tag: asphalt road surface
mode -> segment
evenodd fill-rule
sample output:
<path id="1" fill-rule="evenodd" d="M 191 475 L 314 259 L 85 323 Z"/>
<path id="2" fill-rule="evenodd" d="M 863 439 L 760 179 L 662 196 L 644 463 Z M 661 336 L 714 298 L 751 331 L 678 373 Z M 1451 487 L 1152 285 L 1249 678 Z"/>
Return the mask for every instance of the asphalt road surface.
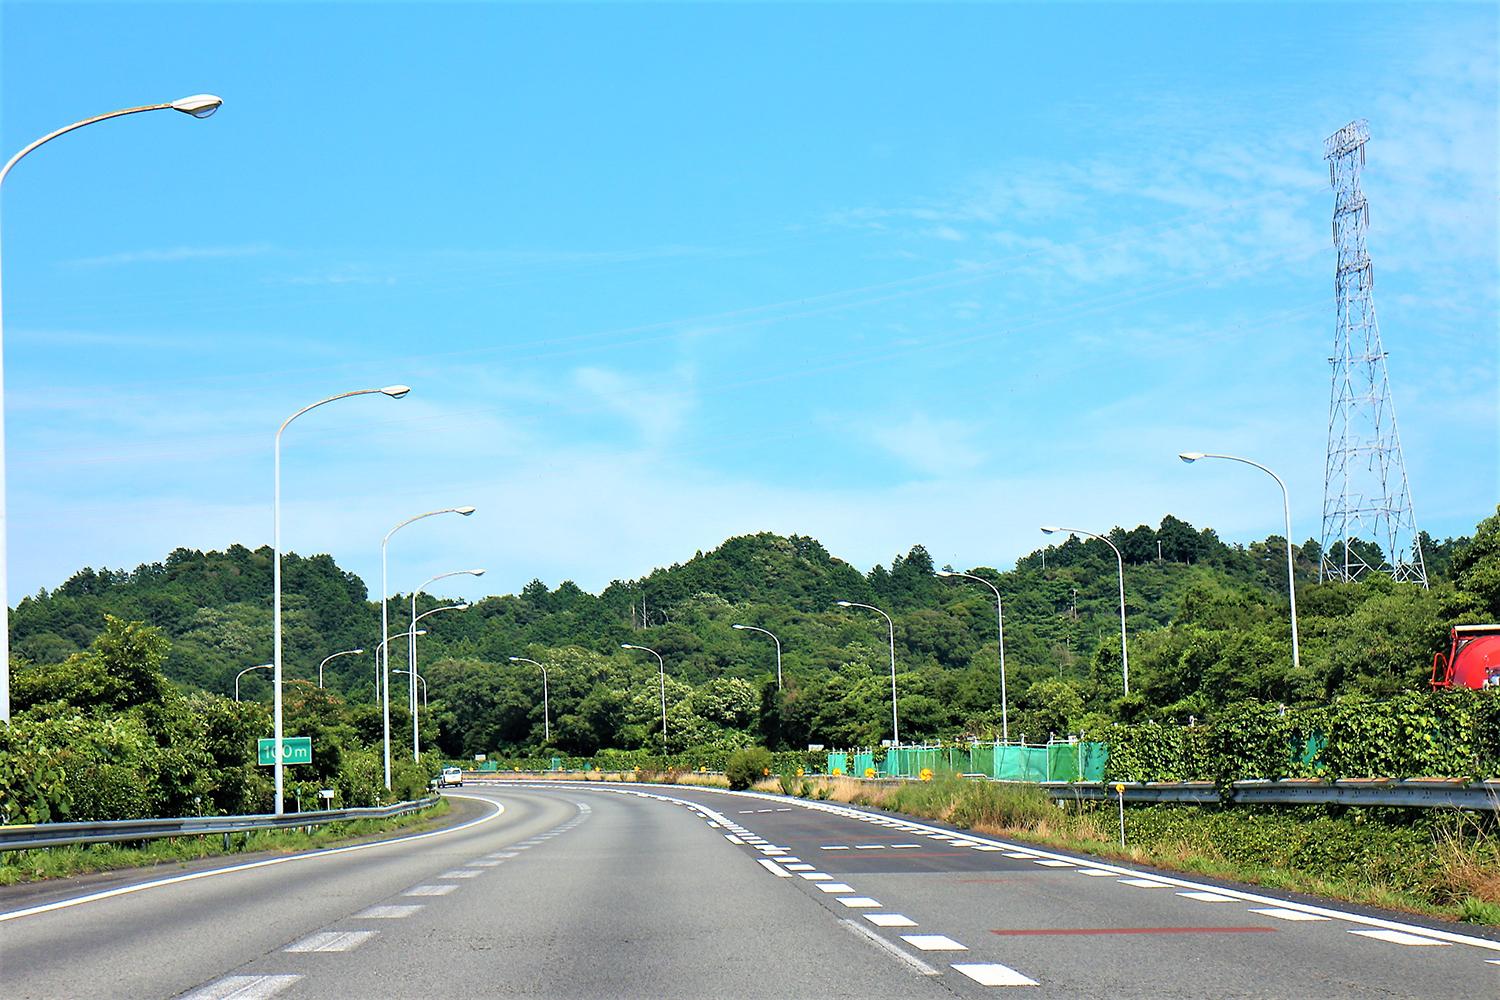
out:
<path id="1" fill-rule="evenodd" d="M 694 788 L 509 782 L 463 787 L 453 828 L 378 843 L 285 857 L 213 862 L 185 872 L 117 875 L 90 884 L 0 889 L 0 995 L 9 998 L 475 998 L 906 998 L 991 996 L 1003 990 L 1044 997 L 1341 997 L 1486 998 L 1500 996 L 1500 940 L 1486 932 L 1121 868 L 832 804 Z"/>

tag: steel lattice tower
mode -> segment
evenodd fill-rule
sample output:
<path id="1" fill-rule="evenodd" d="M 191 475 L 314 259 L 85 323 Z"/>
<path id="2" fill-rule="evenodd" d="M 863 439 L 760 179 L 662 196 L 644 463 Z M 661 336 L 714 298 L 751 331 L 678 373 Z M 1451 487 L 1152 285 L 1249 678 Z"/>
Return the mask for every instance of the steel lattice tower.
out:
<path id="1" fill-rule="evenodd" d="M 1370 571 L 1388 572 L 1395 580 L 1428 585 L 1390 391 L 1388 372 L 1373 302 L 1373 272 L 1366 244 L 1368 206 L 1359 184 L 1369 133 L 1367 121 L 1357 119 L 1325 140 L 1325 157 L 1330 163 L 1330 183 L 1334 190 L 1333 241 L 1338 255 L 1335 282 L 1337 317 L 1329 415 L 1321 541 L 1320 579 L 1355 580 Z M 1361 542 L 1378 544 L 1381 553 L 1378 559 Z"/>

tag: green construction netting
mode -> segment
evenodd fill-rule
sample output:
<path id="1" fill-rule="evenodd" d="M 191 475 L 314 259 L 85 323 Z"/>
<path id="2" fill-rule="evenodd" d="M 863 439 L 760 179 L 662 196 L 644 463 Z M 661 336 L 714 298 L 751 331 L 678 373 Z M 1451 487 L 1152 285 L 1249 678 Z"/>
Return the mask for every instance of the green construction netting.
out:
<path id="1" fill-rule="evenodd" d="M 841 768 L 845 774 L 864 776 L 866 769 L 873 768 L 882 776 L 919 777 L 923 771 L 980 774 L 996 779 L 1029 782 L 1054 781 L 1102 781 L 1109 750 L 1104 743 L 1082 741 L 1037 747 L 1009 744 L 975 744 L 965 747 L 912 746 L 889 749 L 878 768 L 870 752 L 845 753 L 831 753 L 828 758 L 828 769 Z"/>
<path id="2" fill-rule="evenodd" d="M 849 772 L 848 754 L 841 752 L 835 752 L 828 755 L 827 764 L 827 773 L 832 774 L 836 773 L 847 775 Z"/>

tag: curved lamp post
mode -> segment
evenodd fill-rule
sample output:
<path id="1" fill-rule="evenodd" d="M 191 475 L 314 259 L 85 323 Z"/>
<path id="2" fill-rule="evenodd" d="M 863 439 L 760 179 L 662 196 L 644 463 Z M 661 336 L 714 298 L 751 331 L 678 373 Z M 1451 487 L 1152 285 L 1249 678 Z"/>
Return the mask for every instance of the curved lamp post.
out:
<path id="1" fill-rule="evenodd" d="M 899 748 L 899 725 L 897 707 L 896 668 L 894 641 L 894 624 L 890 615 L 878 608 L 870 605 L 841 600 L 835 602 L 838 607 L 857 607 L 873 611 L 879 614 L 887 620 L 889 631 L 893 732 L 892 745 Z"/>
<path id="2" fill-rule="evenodd" d="M 0 307 L 0 722 L 10 722 L 9 671 L 9 644 L 6 529 L 4 428 L 3 381 L 3 307 Z M 30 143 L 9 159 L 0 170 L 0 188 L 13 167 L 30 153 L 52 140 L 82 127 L 118 117 L 159 110 L 176 110 L 198 118 L 210 117 L 223 102 L 218 96 L 204 94 L 182 98 L 171 102 L 125 108 L 82 120 L 53 131 Z"/>
<path id="3" fill-rule="evenodd" d="M 382 640 L 378 643 L 374 653 L 375 675 L 375 697 L 378 703 L 381 699 L 382 683 L 381 671 L 382 653 L 390 641 L 397 640 L 407 637 L 408 632 L 402 633 Z M 423 635 L 427 634 L 425 629 L 414 629 L 416 635 Z"/>
<path id="4" fill-rule="evenodd" d="M 274 693 L 273 724 L 275 744 L 277 748 L 274 770 L 275 796 L 275 815 L 283 815 L 284 767 L 280 750 L 283 733 L 281 692 L 283 667 L 281 551 L 281 437 L 290 424 L 305 413 L 332 402 L 357 396 L 379 394 L 395 399 L 404 398 L 411 388 L 402 384 L 383 387 L 350 391 L 327 397 L 300 409 L 284 420 L 275 435 L 274 450 L 273 531 L 273 629 Z"/>
<path id="5" fill-rule="evenodd" d="M 658 659 L 660 674 L 660 693 L 662 718 L 663 752 L 666 753 L 667 729 L 667 720 L 665 696 L 665 683 L 664 662 L 660 654 L 648 647 L 625 643 L 620 648 L 639 650 L 650 653 Z"/>
<path id="6" fill-rule="evenodd" d="M 1233 461 L 1252 466 L 1264 472 L 1276 481 L 1282 492 L 1284 513 L 1287 572 L 1290 606 L 1292 645 L 1294 668 L 1300 668 L 1300 658 L 1294 572 L 1294 563 L 1288 490 L 1285 483 L 1275 472 L 1257 462 L 1243 457 L 1221 454 L 1185 452 L 1177 456 L 1184 462 L 1190 464 L 1200 459 L 1219 459 Z"/>
<path id="7" fill-rule="evenodd" d="M 745 630 L 759 632 L 771 637 L 775 643 L 776 649 L 776 661 L 777 667 L 776 672 L 778 691 L 782 690 L 782 651 L 779 639 L 775 634 L 764 628 L 734 623 L 731 627 L 736 630 Z"/>
<path id="8" fill-rule="evenodd" d="M 262 664 L 246 668 L 237 674 L 235 680 L 235 700 L 237 704 L 240 700 L 240 679 L 248 672 L 259 669 L 272 669 L 274 664 Z"/>
<path id="9" fill-rule="evenodd" d="M 386 533 L 381 544 L 381 564 L 382 580 L 381 621 L 382 641 L 377 654 L 380 660 L 379 668 L 383 679 L 383 697 L 382 701 L 385 787 L 390 791 L 391 785 L 390 731 L 389 654 L 388 597 L 389 593 L 387 563 L 387 550 L 391 537 L 402 528 L 424 518 L 449 513 L 456 513 L 467 517 L 476 510 L 471 506 L 438 509 L 411 517 L 399 523 Z"/>
<path id="10" fill-rule="evenodd" d="M 408 643 L 408 669 L 413 679 L 410 684 L 409 703 L 413 719 L 413 738 L 414 760 L 416 754 L 418 727 L 416 708 L 416 683 L 417 673 L 415 636 Z M 420 619 L 416 609 L 418 595 L 428 586 L 435 581 L 458 575 L 483 576 L 485 569 L 472 569 L 447 572 L 430 578 L 413 591 L 411 597 L 410 627 L 415 627 L 415 623 Z M 455 608 L 465 608 L 469 605 L 465 604 L 449 606 Z"/>
<path id="11" fill-rule="evenodd" d="M 392 674 L 409 674 L 422 684 L 422 707 L 425 709 L 427 705 L 427 683 L 424 677 L 421 676 L 413 671 L 397 669 L 392 671 Z"/>
<path id="12" fill-rule="evenodd" d="M 1119 601 L 1122 647 L 1122 670 L 1124 694 L 1129 695 L 1128 654 L 1126 624 L 1126 613 L 1122 556 L 1118 548 L 1107 537 L 1080 529 L 1051 526 L 1044 526 L 1039 529 L 1046 535 L 1061 532 L 1087 536 L 1104 542 L 1116 555 L 1119 574 Z"/>
<path id="13" fill-rule="evenodd" d="M 348 650 L 334 653 L 323 659 L 320 663 L 318 673 L 318 686 L 321 690 L 323 686 L 323 670 L 327 663 L 336 658 L 346 655 L 361 655 L 366 651 L 362 648 Z"/>
<path id="14" fill-rule="evenodd" d="M 973 574 L 947 571 L 937 571 L 935 575 L 942 578 L 962 578 L 981 583 L 995 593 L 997 608 L 998 651 L 1000 678 L 1002 717 L 1002 738 L 1008 744 L 1008 707 L 1003 629 L 1003 603 L 999 588 L 988 580 Z"/>
<path id="15" fill-rule="evenodd" d="M 547 667 L 539 661 L 523 657 L 510 656 L 508 661 L 530 663 L 539 667 L 542 672 L 544 700 L 544 741 L 550 741 L 549 705 L 548 700 L 548 676 Z"/>
<path id="16" fill-rule="evenodd" d="M 440 612 L 454 610 L 464 610 L 472 606 L 465 602 L 433 608 L 416 616 L 411 623 L 411 629 L 407 633 L 412 664 L 407 673 L 418 680 L 423 678 L 416 672 L 415 657 L 415 642 L 418 635 L 426 634 L 426 629 L 415 629 L 416 624 L 426 617 Z M 411 699 L 409 705 L 413 720 L 413 746 L 414 760 L 419 762 L 419 716 L 415 699 L 415 681 L 412 681 Z M 426 706 L 425 679 L 423 685 L 424 695 L 422 706 Z M 391 671 L 396 674 L 402 671 Z"/>

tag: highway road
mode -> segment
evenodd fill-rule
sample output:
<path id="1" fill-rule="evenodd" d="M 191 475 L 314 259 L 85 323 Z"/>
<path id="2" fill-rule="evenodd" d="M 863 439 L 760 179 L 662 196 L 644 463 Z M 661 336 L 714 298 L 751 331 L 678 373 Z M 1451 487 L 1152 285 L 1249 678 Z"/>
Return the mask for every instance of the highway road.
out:
<path id="1" fill-rule="evenodd" d="M 1500 938 L 1467 927 L 1422 922 L 1112 866 L 833 804 L 684 787 L 508 782 L 466 786 L 457 794 L 453 828 L 367 845 L 284 857 L 215 861 L 178 874 L 116 875 L 98 884 L 0 889 L 0 994 L 8 998 L 345 998 L 349 997 L 768 998 L 980 997 L 1006 991 L 1044 997 L 1491 997 L 1500 995 Z"/>

